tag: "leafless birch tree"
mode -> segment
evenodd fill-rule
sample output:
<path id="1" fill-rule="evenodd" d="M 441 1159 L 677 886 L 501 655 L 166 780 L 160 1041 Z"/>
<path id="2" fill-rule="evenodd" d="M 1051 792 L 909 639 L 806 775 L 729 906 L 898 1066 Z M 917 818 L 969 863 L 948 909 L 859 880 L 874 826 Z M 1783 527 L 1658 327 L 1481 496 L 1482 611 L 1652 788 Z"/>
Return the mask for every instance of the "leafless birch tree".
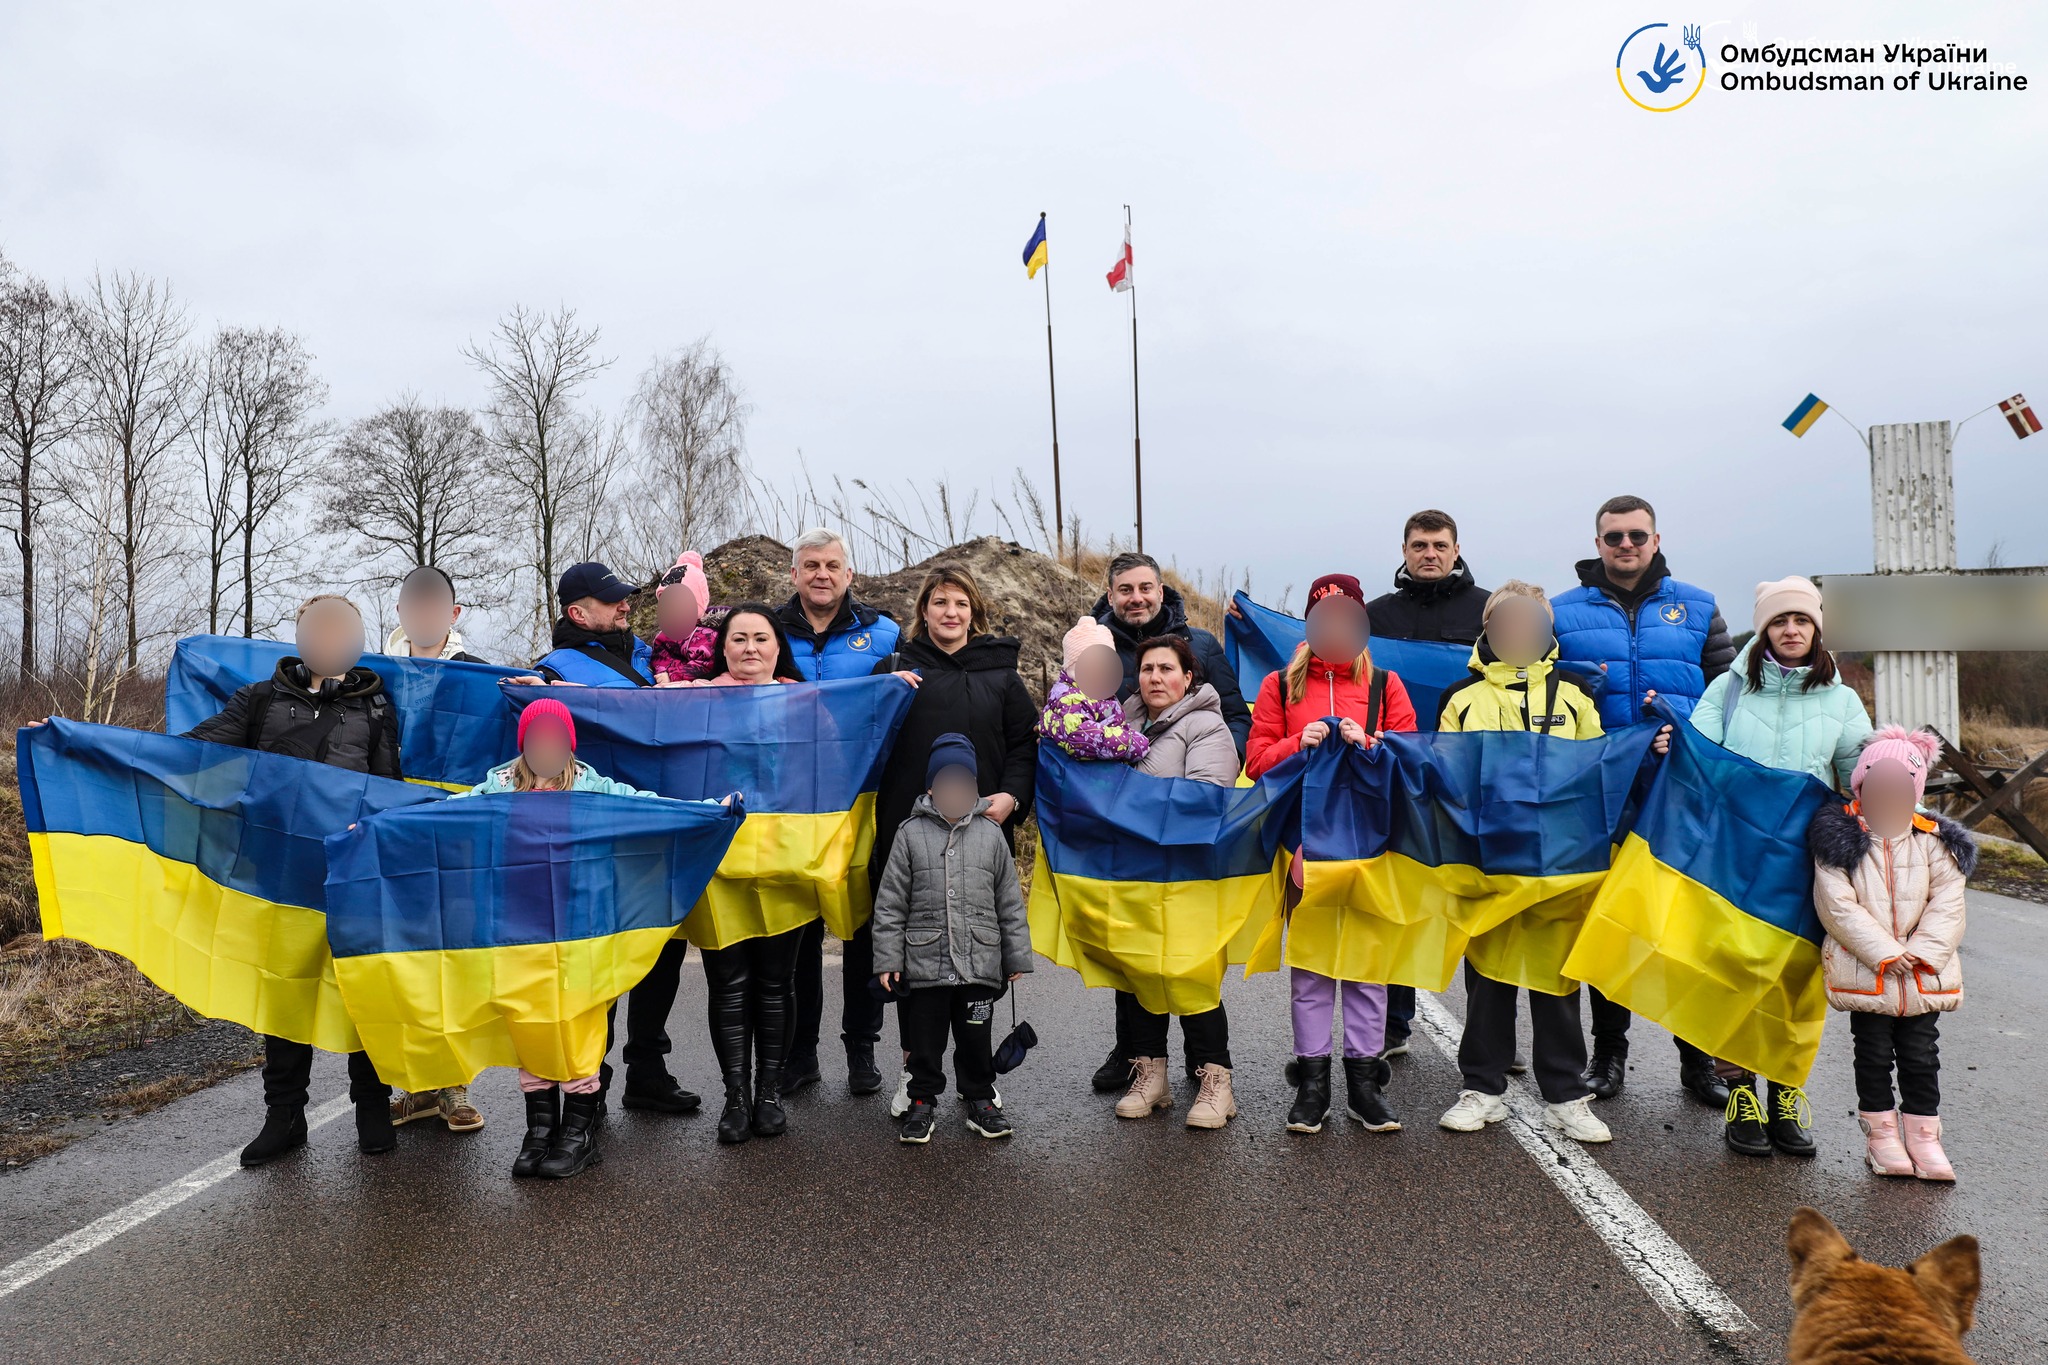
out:
<path id="1" fill-rule="evenodd" d="M 751 411 L 726 361 L 705 337 L 671 354 L 657 357 L 640 378 L 632 406 L 641 482 L 634 498 L 634 545 L 640 568 L 656 570 L 669 564 L 680 550 L 715 543 L 735 526 L 748 492 L 745 440 L 746 423 Z"/>
<path id="2" fill-rule="evenodd" d="M 23 682 L 36 677 L 38 665 L 38 551 L 44 510 L 53 493 L 52 452 L 73 433 L 79 414 L 79 352 L 75 305 L 39 279 L 10 271 L 0 279 L 0 449 L 5 451 L 6 474 L 0 502 L 11 513 L 9 529 L 19 554 L 21 604 L 19 670 Z"/>
<path id="3" fill-rule="evenodd" d="M 414 394 L 406 394 L 384 409 L 350 425 L 332 453 L 334 474 L 319 529 L 347 536 L 373 560 L 371 579 L 395 583 L 416 566 L 432 565 L 469 584 L 492 577 L 499 566 L 506 519 L 492 479 L 491 448 L 473 413 L 459 407 L 428 407 Z"/>

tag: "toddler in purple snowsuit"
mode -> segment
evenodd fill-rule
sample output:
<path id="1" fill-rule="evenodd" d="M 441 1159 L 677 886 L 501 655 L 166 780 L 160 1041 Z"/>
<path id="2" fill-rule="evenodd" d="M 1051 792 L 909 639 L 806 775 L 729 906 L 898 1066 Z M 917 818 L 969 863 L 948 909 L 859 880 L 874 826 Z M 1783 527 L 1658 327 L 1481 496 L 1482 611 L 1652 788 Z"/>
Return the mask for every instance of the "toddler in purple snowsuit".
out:
<path id="1" fill-rule="evenodd" d="M 1139 729 L 1129 723 L 1115 694 L 1123 673 L 1109 629 L 1091 618 L 1083 616 L 1063 639 L 1063 669 L 1050 692 L 1038 722 L 1037 734 L 1078 759 L 1135 763 L 1147 756 L 1149 742 Z"/>

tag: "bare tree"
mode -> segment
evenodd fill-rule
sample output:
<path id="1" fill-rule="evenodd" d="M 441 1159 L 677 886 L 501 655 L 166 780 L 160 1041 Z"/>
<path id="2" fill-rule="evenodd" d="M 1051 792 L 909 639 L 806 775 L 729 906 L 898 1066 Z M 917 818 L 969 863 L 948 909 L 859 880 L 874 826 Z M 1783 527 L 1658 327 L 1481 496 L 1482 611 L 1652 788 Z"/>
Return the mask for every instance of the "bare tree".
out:
<path id="1" fill-rule="evenodd" d="M 66 485 L 76 493 L 70 500 L 106 543 L 114 562 L 111 594 L 97 576 L 93 585 L 96 601 L 118 596 L 123 614 L 125 670 L 137 668 L 143 639 L 144 580 L 171 556 L 171 518 L 176 456 L 194 417 L 196 362 L 184 345 L 189 329 L 187 318 L 168 288 L 133 272 L 94 277 L 90 291 L 80 299 L 84 401 L 80 467 Z"/>
<path id="2" fill-rule="evenodd" d="M 206 358 L 203 410 L 194 428 L 200 456 L 208 548 L 208 622 L 212 633 L 239 619 L 243 636 L 253 636 L 258 626 L 259 576 L 266 580 L 287 549 L 280 527 L 295 497 L 309 481 L 307 465 L 326 439 L 327 431 L 312 418 L 326 397 L 326 386 L 311 372 L 311 357 L 298 337 L 284 330 L 227 327 L 218 331 Z M 231 588 L 238 582 L 242 591 L 238 613 L 232 605 Z"/>
<path id="3" fill-rule="evenodd" d="M 634 496 L 637 566 L 653 570 L 665 565 L 682 549 L 719 539 L 736 524 L 749 492 L 744 433 L 751 410 L 723 356 L 703 337 L 670 355 L 658 356 L 640 378 L 632 407 L 643 482 Z"/>
<path id="4" fill-rule="evenodd" d="M 488 430 L 494 452 L 493 474 L 527 519 L 528 538 L 522 568 L 531 573 L 529 601 L 534 642 L 544 639 L 557 573 L 570 562 L 564 556 L 566 538 L 580 518 L 587 528 L 608 490 L 606 460 L 617 453 L 594 417 L 578 410 L 577 401 L 585 385 L 612 362 L 598 355 L 599 329 L 578 327 L 574 310 L 563 306 L 550 316 L 527 311 L 522 305 L 504 317 L 486 343 L 467 347 L 465 354 L 489 382 Z"/>
<path id="5" fill-rule="evenodd" d="M 11 510 L 10 530 L 21 561 L 20 678 L 26 682 L 37 674 L 37 557 L 44 509 L 53 493 L 52 451 L 70 435 L 78 419 L 79 348 L 74 304 L 42 281 L 10 270 L 0 278 L 0 448 L 6 452 L 7 476 L 0 503 Z"/>
<path id="6" fill-rule="evenodd" d="M 334 476 L 318 529 L 350 535 L 367 544 L 375 563 L 375 580 L 395 583 L 415 566 L 430 565 L 469 582 L 492 576 L 498 564 L 503 519 L 491 476 L 490 447 L 473 414 L 463 408 L 427 406 L 409 392 L 382 410 L 351 425 L 334 448 Z"/>

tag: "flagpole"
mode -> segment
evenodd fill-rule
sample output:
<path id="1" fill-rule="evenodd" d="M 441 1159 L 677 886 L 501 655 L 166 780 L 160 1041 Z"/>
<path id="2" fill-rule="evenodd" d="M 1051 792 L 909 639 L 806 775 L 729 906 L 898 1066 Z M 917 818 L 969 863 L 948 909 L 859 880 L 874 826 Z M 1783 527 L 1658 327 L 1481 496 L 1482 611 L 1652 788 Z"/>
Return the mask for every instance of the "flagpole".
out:
<path id="1" fill-rule="evenodd" d="M 1142 473 L 1139 390 L 1138 337 L 1134 269 L 1128 291 L 1131 299 L 1133 402 L 1135 512 L 1136 547 L 1139 551 L 1143 550 Z M 1132 223 L 1130 206 L 1125 204 L 1127 241 Z"/>
<path id="2" fill-rule="evenodd" d="M 1049 284 L 1049 236 L 1046 241 L 1048 262 L 1040 268 L 1044 279 L 1044 292 L 1047 328 L 1048 372 L 1052 443 L 1053 488 L 1055 501 L 1055 522 L 1056 557 L 1064 561 L 1064 527 L 1057 420 L 1056 381 L 1054 367 L 1053 334 Z M 1045 225 L 1046 213 L 1041 211 L 1041 228 Z"/>

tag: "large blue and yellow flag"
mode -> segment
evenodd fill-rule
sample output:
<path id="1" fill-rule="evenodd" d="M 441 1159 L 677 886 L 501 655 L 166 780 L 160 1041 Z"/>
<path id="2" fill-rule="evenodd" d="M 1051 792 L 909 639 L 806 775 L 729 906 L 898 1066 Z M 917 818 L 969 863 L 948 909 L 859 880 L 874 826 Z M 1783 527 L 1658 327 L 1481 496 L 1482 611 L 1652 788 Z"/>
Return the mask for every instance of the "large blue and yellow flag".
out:
<path id="1" fill-rule="evenodd" d="M 519 1066 L 561 1082 L 596 1073 L 605 1052 L 607 1006 L 643 977 L 706 886 L 741 825 L 742 811 L 706 804 L 596 794 L 551 792 L 495 795 L 382 813 L 327 839 L 327 936 L 342 997 L 381 1079 L 416 1091 L 469 1083 L 485 1066 Z"/>
<path id="2" fill-rule="evenodd" d="M 1578 988 L 1561 970 L 1649 770 L 1646 766 L 1656 727 L 1645 724 L 1587 742 L 1529 733 L 1391 734 L 1370 748 L 1328 743 L 1310 752 L 1302 793 L 1304 892 L 1287 925 L 1284 962 L 1347 980 L 1403 983 L 1434 991 L 1447 987 L 1461 956 L 1489 977 L 1558 995 Z M 1277 926 L 1247 971 L 1278 966 Z"/>
<path id="3" fill-rule="evenodd" d="M 1041 955 L 1079 972 L 1086 984 L 1131 991 L 1149 1011 L 1189 1015 L 1215 1008 L 1226 964 L 1243 960 L 1279 909 L 1290 851 L 1297 842 L 1303 762 L 1290 758 L 1249 789 L 1147 775 L 1120 763 L 1077 761 L 1052 745 L 1040 745 L 1035 807 L 1040 837 L 1029 901 L 1033 946 Z"/>
<path id="4" fill-rule="evenodd" d="M 1820 965 L 1821 930 L 1812 903 L 1812 864 L 1804 838 L 1814 810 L 1832 795 L 1808 774 L 1766 768 L 1709 742 L 1659 703 L 1661 718 L 1675 722 L 1670 752 L 1588 915 L 1564 970 L 1707 1052 L 1787 1084 L 1803 1084 L 1817 1052 L 1827 1009 Z"/>
<path id="5" fill-rule="evenodd" d="M 490 767 L 515 753 L 515 719 L 499 696 L 499 683 L 507 678 L 530 675 L 532 670 L 365 654 L 361 663 L 381 677 L 401 722 L 402 769 L 409 780 L 461 791 L 481 780 Z M 239 687 L 271 678 L 279 661 L 296 653 L 295 646 L 280 642 L 216 636 L 182 638 L 175 647 L 166 683 L 166 732 L 180 735 L 221 711 Z"/>
<path id="6" fill-rule="evenodd" d="M 875 794 L 884 760 L 915 694 L 901 679 L 888 676 L 816 683 L 671 689 L 549 688 L 547 695 L 568 705 L 577 723 L 578 757 L 615 780 L 681 800 L 715 798 L 738 789 L 747 805 L 746 819 L 698 906 L 681 928 L 700 947 L 722 947 L 749 938 L 781 933 L 823 916 L 833 934 L 848 938 L 872 908 L 867 866 L 872 844 Z M 517 709 L 538 689 L 506 687 L 505 698 Z"/>
<path id="7" fill-rule="evenodd" d="M 1260 686 L 1269 674 L 1284 669 L 1305 637 L 1305 624 L 1301 619 L 1257 603 L 1241 590 L 1232 598 L 1238 614 L 1225 616 L 1224 643 L 1227 657 L 1236 670 L 1240 689 L 1248 704 L 1256 702 Z M 1435 730 L 1440 711 L 1442 691 L 1467 677 L 1471 646 L 1374 637 L 1369 642 L 1374 663 L 1399 676 L 1412 702 L 1421 730 Z"/>
<path id="8" fill-rule="evenodd" d="M 45 935 L 78 939 L 128 958 L 144 975 L 197 1013 L 336 1052 L 354 1050 L 357 1036 L 336 985 L 325 920 L 325 837 L 379 811 L 443 799 L 435 790 L 292 758 L 117 727 L 58 720 L 18 732 L 18 774 Z"/>

